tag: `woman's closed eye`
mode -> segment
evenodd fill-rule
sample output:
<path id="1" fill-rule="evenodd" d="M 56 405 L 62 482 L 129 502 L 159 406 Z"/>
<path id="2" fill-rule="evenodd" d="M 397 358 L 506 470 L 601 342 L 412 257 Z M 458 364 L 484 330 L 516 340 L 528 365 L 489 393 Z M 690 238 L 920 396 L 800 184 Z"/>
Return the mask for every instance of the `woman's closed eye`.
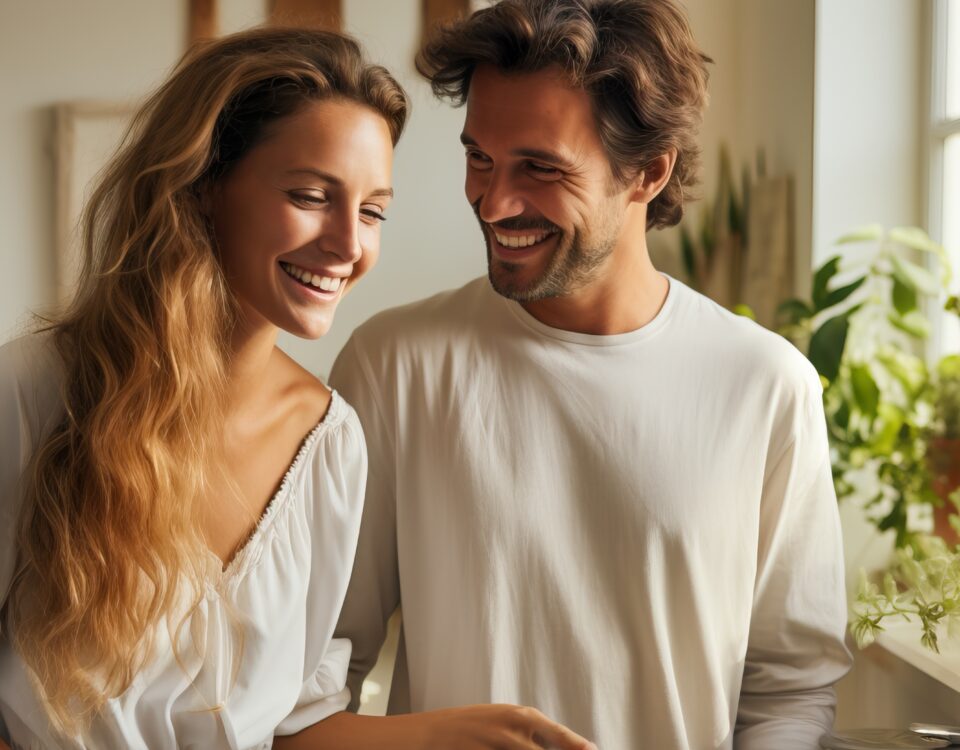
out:
<path id="1" fill-rule="evenodd" d="M 328 200 L 325 194 L 320 192 L 287 191 L 287 194 L 293 203 L 304 207 L 315 208 L 326 204 Z"/>
<path id="2" fill-rule="evenodd" d="M 370 204 L 362 206 L 360 212 L 361 216 L 370 223 L 386 221 L 387 217 L 383 214 L 382 209 L 378 206 Z"/>

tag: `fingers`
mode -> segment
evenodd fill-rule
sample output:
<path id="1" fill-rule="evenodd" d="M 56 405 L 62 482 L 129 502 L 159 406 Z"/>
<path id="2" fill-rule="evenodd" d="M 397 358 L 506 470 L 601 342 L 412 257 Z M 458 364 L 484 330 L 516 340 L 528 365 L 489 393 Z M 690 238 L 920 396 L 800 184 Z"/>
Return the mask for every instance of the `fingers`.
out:
<path id="1" fill-rule="evenodd" d="M 535 709 L 522 708 L 523 716 L 532 731 L 531 737 L 538 747 L 553 750 L 598 750 L 594 744 L 566 727 L 551 720 Z"/>

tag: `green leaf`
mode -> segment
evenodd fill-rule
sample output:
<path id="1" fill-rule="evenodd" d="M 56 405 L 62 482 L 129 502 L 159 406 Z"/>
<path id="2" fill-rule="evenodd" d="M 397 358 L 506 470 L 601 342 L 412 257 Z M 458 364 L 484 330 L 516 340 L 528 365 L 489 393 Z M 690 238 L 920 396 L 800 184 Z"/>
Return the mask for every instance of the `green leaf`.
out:
<path id="1" fill-rule="evenodd" d="M 836 240 L 835 244 L 846 244 L 869 241 L 877 241 L 881 239 L 883 235 L 883 229 L 881 225 L 877 224 L 871 224 L 856 228 L 845 234 Z"/>
<path id="2" fill-rule="evenodd" d="M 852 312 L 848 311 L 826 321 L 811 337 L 808 357 L 819 373 L 831 382 L 837 377 L 849 329 L 849 316 Z"/>
<path id="3" fill-rule="evenodd" d="M 812 297 L 815 311 L 819 312 L 827 307 L 826 303 L 829 283 L 839 270 L 840 256 L 834 256 L 825 262 L 816 272 L 814 276 L 812 290 Z"/>
<path id="4" fill-rule="evenodd" d="M 888 314 L 888 319 L 890 323 L 900 330 L 914 337 L 924 339 L 928 338 L 931 330 L 931 325 L 924 315 L 918 311 L 914 310 L 902 316 L 893 311 Z"/>
<path id="5" fill-rule="evenodd" d="M 750 306 L 741 303 L 734 306 L 733 311 L 737 315 L 748 318 L 753 321 L 757 320 L 755 313 Z"/>
<path id="6" fill-rule="evenodd" d="M 951 312 L 960 316 L 960 297 L 953 295 L 948 298 L 944 306 L 944 309 L 949 312 Z"/>
<path id="7" fill-rule="evenodd" d="M 936 295 L 939 291 L 940 281 L 928 270 L 911 261 L 891 253 L 890 258 L 893 268 L 893 277 L 915 291 L 930 295 Z"/>
<path id="8" fill-rule="evenodd" d="M 924 386 L 928 378 L 927 368 L 923 360 L 909 353 L 891 349 L 887 349 L 878 353 L 877 360 L 903 387 L 906 392 L 912 397 L 916 396 Z"/>
<path id="9" fill-rule="evenodd" d="M 851 368 L 850 374 L 854 395 L 857 405 L 864 414 L 871 418 L 876 416 L 880 395 L 879 388 L 866 365 L 858 365 Z"/>
<path id="10" fill-rule="evenodd" d="M 779 305 L 776 311 L 776 316 L 778 320 L 782 320 L 785 325 L 795 325 L 804 320 L 811 318 L 815 314 L 813 309 L 804 301 L 796 298 L 792 298 L 785 301 Z"/>
<path id="11" fill-rule="evenodd" d="M 902 500 L 894 501 L 893 507 L 887 516 L 877 522 L 877 528 L 881 531 L 885 531 L 893 529 L 897 530 L 899 538 L 901 529 L 905 531 L 907 518 L 905 504 Z"/>
<path id="12" fill-rule="evenodd" d="M 892 298 L 893 304 L 896 310 L 900 315 L 904 315 L 912 311 L 917 309 L 917 297 L 916 290 L 901 282 L 895 275 L 893 281 Z"/>
<path id="13" fill-rule="evenodd" d="M 878 405 L 877 414 L 880 426 L 869 443 L 875 454 L 888 455 L 893 451 L 899 432 L 905 421 L 905 414 L 900 408 L 888 403 L 882 403 Z"/>
<path id="14" fill-rule="evenodd" d="M 848 298 L 854 292 L 861 287 L 867 278 L 864 276 L 849 284 L 839 288 L 829 291 L 826 296 L 822 310 L 838 304 Z"/>
<path id="15" fill-rule="evenodd" d="M 915 250 L 932 253 L 941 257 L 946 257 L 946 251 L 942 246 L 932 240 L 926 232 L 917 227 L 898 227 L 890 230 L 888 237 L 890 240 Z"/>
<path id="16" fill-rule="evenodd" d="M 943 357 L 937 364 L 937 373 L 940 378 L 945 378 L 950 379 L 960 377 L 960 355 L 955 354 Z"/>

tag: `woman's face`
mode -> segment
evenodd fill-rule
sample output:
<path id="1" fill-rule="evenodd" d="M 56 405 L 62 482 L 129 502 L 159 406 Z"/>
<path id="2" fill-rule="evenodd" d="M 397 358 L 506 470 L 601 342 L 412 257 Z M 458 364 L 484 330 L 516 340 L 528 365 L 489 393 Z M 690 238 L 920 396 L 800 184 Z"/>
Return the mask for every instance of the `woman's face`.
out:
<path id="1" fill-rule="evenodd" d="M 346 99 L 311 102 L 296 113 L 270 124 L 262 140 L 238 161 L 213 189 L 211 204 L 213 225 L 224 271 L 240 306 L 244 324 L 254 326 L 267 323 L 304 338 L 318 338 L 329 330 L 338 301 L 378 259 L 382 220 L 391 198 L 392 142 L 386 120 L 372 109 Z"/>

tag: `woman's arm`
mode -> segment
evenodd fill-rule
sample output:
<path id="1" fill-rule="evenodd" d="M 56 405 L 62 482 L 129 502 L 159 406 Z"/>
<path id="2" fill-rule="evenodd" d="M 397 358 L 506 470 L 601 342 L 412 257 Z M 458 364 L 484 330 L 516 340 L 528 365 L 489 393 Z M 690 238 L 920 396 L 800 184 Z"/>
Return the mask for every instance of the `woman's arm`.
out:
<path id="1" fill-rule="evenodd" d="M 276 736 L 273 745 L 277 750 L 351 750 L 356 749 L 375 750 L 535 750 L 546 748 L 557 750 L 597 750 L 593 744 L 534 709 L 508 705 L 478 705 L 465 707 L 386 717 L 361 716 L 346 712 L 340 712 L 291 736 Z"/>

